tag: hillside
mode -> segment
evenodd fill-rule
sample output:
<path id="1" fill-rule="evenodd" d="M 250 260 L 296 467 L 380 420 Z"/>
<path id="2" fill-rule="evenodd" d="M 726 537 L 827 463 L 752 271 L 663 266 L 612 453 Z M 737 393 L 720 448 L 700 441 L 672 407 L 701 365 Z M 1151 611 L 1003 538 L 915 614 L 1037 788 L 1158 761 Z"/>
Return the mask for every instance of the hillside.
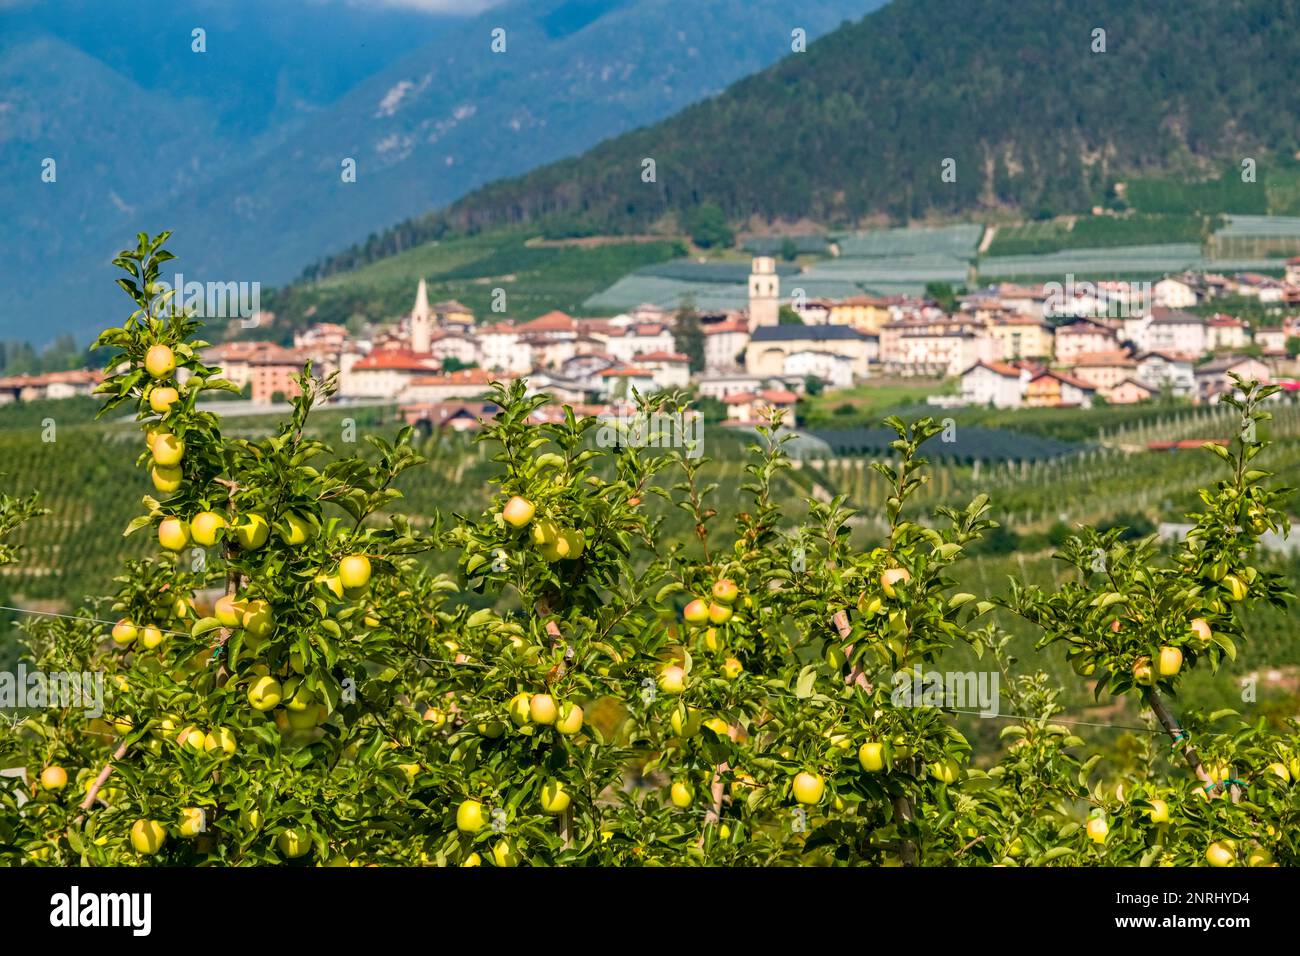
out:
<path id="1" fill-rule="evenodd" d="M 1118 204 L 1116 182 L 1213 178 L 1246 155 L 1258 160 L 1258 185 L 1262 193 L 1272 162 L 1295 152 L 1300 93 L 1288 79 L 1288 66 L 1300 52 L 1300 2 L 1161 0 L 1139 6 L 1112 0 L 1082 4 L 1053 0 L 956 5 L 935 0 L 897 0 L 858 23 L 845 26 L 798 53 L 665 121 L 607 141 L 583 155 L 478 190 L 444 210 L 396 228 L 407 241 L 509 223 L 542 222 L 561 229 L 638 231 L 681 222 L 703 203 L 716 204 L 733 223 L 810 220 L 833 227 L 981 213 L 1040 215 Z M 657 182 L 641 182 L 641 163 L 646 156 L 656 160 Z M 1092 30 L 1106 29 L 1106 53 L 1091 52 Z M 956 160 L 956 182 L 941 180 L 941 162 Z M 1263 198 L 1238 212 L 1255 212 L 1265 207 Z M 1145 188 L 1139 208 L 1152 206 Z"/>
<path id="2" fill-rule="evenodd" d="M 51 333 L 69 328 L 84 336 L 103 325 L 104 309 L 114 307 L 109 260 L 124 230 L 172 228 L 191 277 L 272 285 L 287 281 L 318 257 L 338 251 L 405 217 L 444 205 L 483 184 L 583 150 L 607 137 L 660 119 L 777 60 L 788 48 L 793 24 L 816 36 L 877 6 L 880 0 L 809 0 L 793 15 L 789 0 L 722 0 L 704 5 L 678 0 L 513 0 L 470 18 L 435 18 L 422 30 L 412 25 L 412 10 L 376 4 L 319 6 L 312 0 L 280 4 L 264 31 L 259 3 L 216 10 L 202 0 L 186 0 L 184 23 L 209 24 L 209 51 L 196 56 L 174 18 L 129 22 L 118 9 L 92 17 L 105 43 L 90 44 L 87 30 L 24 28 L 32 43 L 60 45 L 46 55 L 18 45 L 0 55 L 0 141 L 14 166 L 9 188 L 0 187 L 0 214 L 40 210 L 52 227 L 31 221 L 20 255 L 0 264 L 0 335 L 31 335 L 25 281 L 34 273 L 61 290 L 43 313 Z M 39 182 L 39 160 L 45 156 L 71 157 L 55 189 Z M 506 30 L 506 51 L 491 51 L 492 29 Z M 356 182 L 341 181 L 343 159 L 356 160 Z M 405 46 L 393 38 L 393 23 L 407 23 Z M 119 111 L 142 118 L 143 127 L 120 122 Z M 250 46 L 231 38 L 247 33 L 265 37 Z M 314 60 L 351 64 L 309 69 Z"/>

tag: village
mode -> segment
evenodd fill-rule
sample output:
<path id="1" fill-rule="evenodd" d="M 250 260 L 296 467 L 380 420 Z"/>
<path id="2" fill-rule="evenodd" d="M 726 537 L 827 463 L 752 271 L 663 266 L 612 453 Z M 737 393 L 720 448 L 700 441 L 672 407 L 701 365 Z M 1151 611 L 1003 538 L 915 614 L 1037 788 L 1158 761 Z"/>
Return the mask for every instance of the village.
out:
<path id="1" fill-rule="evenodd" d="M 293 346 L 237 338 L 208 348 L 202 356 L 258 406 L 283 401 L 296 391 L 295 379 L 309 362 L 316 377 L 338 373 L 338 401 L 396 403 L 405 421 L 458 430 L 476 428 L 491 383 L 526 378 L 529 393 L 544 393 L 584 414 L 607 415 L 627 406 L 635 394 L 674 388 L 720 403 L 726 426 L 754 426 L 775 411 L 793 428 L 800 397 L 889 380 L 935 380 L 932 404 L 948 407 L 971 405 L 1003 409 L 1131 404 L 1163 398 L 1213 404 L 1231 385 L 1231 376 L 1286 383 L 1297 371 L 1294 346 L 1300 339 L 1300 256 L 1287 261 L 1285 277 L 1183 273 L 1148 282 L 1049 283 L 1030 287 L 1003 283 L 956 295 L 949 311 L 927 296 L 858 296 L 835 300 L 806 298 L 797 286 L 783 294 L 774 259 L 761 255 L 752 260 L 746 309 L 714 313 L 686 311 L 647 304 L 618 315 L 591 319 L 554 311 L 526 320 L 483 321 L 456 300 L 430 303 L 425 281 L 419 281 L 410 313 L 351 332 L 340 324 L 316 323 L 293 335 Z M 97 371 L 76 370 L 0 378 L 0 403 L 91 394 L 101 377 Z M 1274 325 L 1253 324 L 1220 311 L 1207 315 L 1186 311 L 1217 300 L 1253 300 L 1280 317 Z M 694 360 L 683 343 L 692 335 L 699 345 Z"/>

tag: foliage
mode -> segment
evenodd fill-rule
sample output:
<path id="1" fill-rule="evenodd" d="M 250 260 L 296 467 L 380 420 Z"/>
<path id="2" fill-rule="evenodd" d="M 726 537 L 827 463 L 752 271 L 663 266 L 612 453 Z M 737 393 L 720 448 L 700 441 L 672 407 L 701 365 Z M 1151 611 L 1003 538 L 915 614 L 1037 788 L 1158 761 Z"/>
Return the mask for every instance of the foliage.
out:
<path id="1" fill-rule="evenodd" d="M 572 413 L 539 425 L 535 414 L 547 402 L 518 382 L 492 395 L 500 411 L 476 436 L 492 466 L 488 492 L 464 510 L 423 520 L 403 513 L 398 479 L 426 464 L 409 431 L 367 439 L 368 454 L 337 454 L 307 427 L 333 386 L 304 372 L 290 418 L 259 438 L 230 438 L 197 398 L 230 387 L 197 358 L 196 322 L 153 295 L 166 233 L 118 256 L 136 311 L 99 341 L 111 350 L 101 413 L 127 410 L 152 442 L 138 460 L 161 486 L 127 525 L 127 534 L 155 531 L 160 550 L 124 564 L 109 601 L 118 625 L 87 612 L 29 623 L 29 658 L 39 670 L 108 673 L 106 714 L 49 708 L 28 715 L 0 743 L 0 759 L 27 775 L 0 778 L 0 860 L 24 864 L 786 865 L 1191 864 L 1225 849 L 1233 862 L 1294 864 L 1297 734 L 1189 708 L 1178 725 L 1163 699 L 1184 681 L 1161 652 L 1179 647 L 1188 672 L 1228 661 L 1248 647 L 1239 608 L 1289 602 L 1281 576 L 1252 564 L 1258 535 L 1286 526 L 1285 490 L 1258 468 L 1270 390 L 1241 382 L 1239 441 L 1207 452 L 1226 476 L 1204 490 L 1194 529 L 1169 560 L 1148 542 L 1083 528 L 1061 547 L 1076 576 L 1053 591 L 1014 580 L 1001 606 L 1020 615 L 1097 679 L 1097 695 L 1140 695 L 1182 750 L 1195 737 L 1194 779 L 1165 764 L 1147 740 L 1123 765 L 1106 767 L 1059 717 L 1061 691 L 1042 673 L 1017 671 L 1008 638 L 991 619 L 1000 605 L 958 588 L 968 554 L 997 530 L 989 496 L 918 509 L 933 473 L 920 450 L 945 430 L 939 421 L 887 419 L 891 456 L 870 465 L 883 487 L 881 538 L 863 549 L 850 538 L 856 515 L 841 495 L 807 495 L 797 512 L 780 488 L 798 476 L 775 415 L 750 444 L 741 482 L 721 483 L 691 436 L 656 442 L 645 430 L 686 410 L 675 394 L 642 399 L 643 422 L 601 422 Z M 1003 675 L 1004 754 L 979 756 L 945 700 L 899 698 L 909 676 L 954 652 L 968 653 Z M 669 536 L 654 500 L 687 523 L 687 538 Z M 455 573 L 430 573 L 415 557 L 444 553 Z M 157 471 L 182 439 L 179 483 Z M 1160 678 L 1145 682 L 1134 669 L 1144 655 L 1160 661 Z M 718 519 L 727 498 L 744 501 L 729 527 Z M 177 520 L 205 547 L 173 540 Z M 225 526 L 203 531 L 202 513 L 221 516 Z"/>

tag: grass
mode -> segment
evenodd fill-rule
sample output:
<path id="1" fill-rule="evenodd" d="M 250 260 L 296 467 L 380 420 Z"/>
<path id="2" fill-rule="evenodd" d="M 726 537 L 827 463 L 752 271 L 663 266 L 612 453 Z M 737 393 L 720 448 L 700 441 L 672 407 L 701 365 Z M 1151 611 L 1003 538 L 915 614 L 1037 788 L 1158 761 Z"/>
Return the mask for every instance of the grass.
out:
<path id="1" fill-rule="evenodd" d="M 917 379 L 895 380 L 881 379 L 851 388 L 825 393 L 817 397 L 804 399 L 799 411 L 801 422 L 810 427 L 825 426 L 878 425 L 882 419 L 896 410 L 923 404 L 928 396 L 939 394 L 950 394 L 955 391 L 956 383 L 933 379 Z"/>

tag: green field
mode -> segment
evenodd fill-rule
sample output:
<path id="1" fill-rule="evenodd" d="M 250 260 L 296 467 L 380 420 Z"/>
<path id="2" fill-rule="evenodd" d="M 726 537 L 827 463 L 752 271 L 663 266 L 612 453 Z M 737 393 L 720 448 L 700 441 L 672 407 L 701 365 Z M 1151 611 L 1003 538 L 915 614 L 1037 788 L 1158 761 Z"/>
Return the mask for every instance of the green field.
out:
<path id="1" fill-rule="evenodd" d="M 1112 247 L 1173 243 L 1201 243 L 1215 224 L 1207 217 L 1196 215 L 1158 215 L 1138 214 L 1127 216 L 1087 216 L 1003 226 L 999 226 L 986 252 L 990 256 L 1019 256 L 1049 253 L 1067 249 Z"/>

